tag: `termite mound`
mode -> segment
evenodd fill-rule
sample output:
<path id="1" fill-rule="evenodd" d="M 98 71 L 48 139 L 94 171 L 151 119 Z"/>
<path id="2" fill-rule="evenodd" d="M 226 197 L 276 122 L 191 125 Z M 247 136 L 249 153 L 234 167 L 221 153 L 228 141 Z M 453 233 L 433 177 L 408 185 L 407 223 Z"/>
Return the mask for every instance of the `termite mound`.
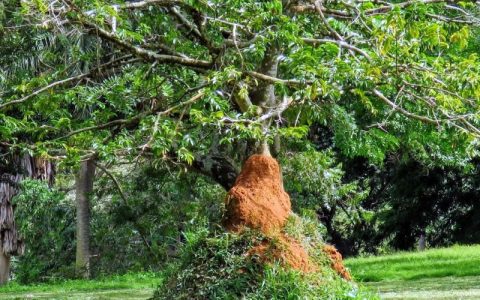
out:
<path id="1" fill-rule="evenodd" d="M 250 250 L 248 255 L 255 255 L 265 262 L 277 261 L 294 269 L 306 272 L 315 271 L 316 267 L 311 262 L 307 253 L 300 243 L 285 235 L 283 231 L 287 219 L 291 212 L 291 204 L 289 195 L 284 191 L 280 167 L 277 161 L 272 156 L 255 154 L 248 158 L 244 165 L 240 174 L 237 179 L 235 184 L 228 193 L 226 199 L 226 212 L 224 220 L 224 224 L 227 229 L 234 232 L 239 232 L 245 227 L 259 230 L 268 238 Z"/>

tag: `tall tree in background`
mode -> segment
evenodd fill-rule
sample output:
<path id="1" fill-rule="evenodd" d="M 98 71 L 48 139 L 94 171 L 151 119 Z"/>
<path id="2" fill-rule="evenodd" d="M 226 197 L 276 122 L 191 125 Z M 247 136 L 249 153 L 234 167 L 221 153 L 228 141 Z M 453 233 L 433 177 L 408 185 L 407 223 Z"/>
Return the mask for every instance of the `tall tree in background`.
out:
<path id="1" fill-rule="evenodd" d="M 85 278 L 90 277 L 90 200 L 93 190 L 93 185 L 95 177 L 95 165 L 93 160 L 90 159 L 85 161 L 81 162 L 80 168 L 76 177 L 75 183 L 76 187 L 76 209 L 77 221 L 76 250 L 76 270 L 78 274 Z"/>
<path id="2" fill-rule="evenodd" d="M 1 149 L 2 156 L 0 160 L 0 284 L 4 284 L 8 281 L 10 274 L 10 262 L 11 256 L 23 254 L 24 248 L 24 242 L 18 232 L 15 223 L 14 208 L 12 205 L 12 199 L 18 191 L 21 180 L 25 178 L 30 178 L 44 180 L 52 184 L 54 177 L 54 169 L 52 164 L 45 160 L 31 157 L 27 154 L 22 155 L 16 154 L 9 154 L 3 149 Z"/>

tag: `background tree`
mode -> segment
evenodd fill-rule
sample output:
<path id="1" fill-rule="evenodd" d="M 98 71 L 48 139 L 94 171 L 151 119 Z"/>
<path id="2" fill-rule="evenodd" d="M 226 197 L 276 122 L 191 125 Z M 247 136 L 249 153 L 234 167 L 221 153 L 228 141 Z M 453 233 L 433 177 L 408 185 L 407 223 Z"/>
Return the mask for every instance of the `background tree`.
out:
<path id="1" fill-rule="evenodd" d="M 9 280 L 10 274 L 10 264 L 11 256 L 24 254 L 24 242 L 21 235 L 18 233 L 15 221 L 14 210 L 12 203 L 12 199 L 18 191 L 19 185 L 24 178 L 31 178 L 44 180 L 51 184 L 54 177 L 54 169 L 51 163 L 43 159 L 33 158 L 27 154 L 22 155 L 5 153 L 5 149 L 1 149 L 3 153 L 0 163 L 0 229 L 0 242 L 0 284 L 4 284 Z"/>
<path id="2" fill-rule="evenodd" d="M 95 178 L 95 162 L 91 159 L 86 161 L 82 162 L 75 181 L 76 189 L 76 215 L 77 225 L 76 246 L 77 244 L 76 253 L 76 269 L 78 274 L 85 278 L 90 278 L 90 243 L 91 203 L 90 199 L 93 193 L 93 185 Z"/>

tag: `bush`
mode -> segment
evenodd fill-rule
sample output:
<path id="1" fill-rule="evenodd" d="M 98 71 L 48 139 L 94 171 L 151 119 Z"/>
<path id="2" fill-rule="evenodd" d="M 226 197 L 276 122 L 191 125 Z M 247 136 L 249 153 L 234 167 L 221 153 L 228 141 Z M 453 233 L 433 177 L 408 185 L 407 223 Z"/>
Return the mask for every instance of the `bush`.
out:
<path id="1" fill-rule="evenodd" d="M 217 187 L 206 181 L 201 176 L 193 176 L 184 173 L 175 175 L 180 178 L 172 178 L 172 173 L 165 169 L 159 168 L 139 168 L 121 176 L 121 181 L 127 201 L 120 197 L 117 190 L 108 177 L 98 178 L 97 197 L 93 198 L 92 229 L 92 253 L 95 254 L 91 262 L 94 275 L 122 274 L 128 272 L 138 272 L 146 270 L 157 271 L 165 268 L 172 258 L 178 255 L 177 247 L 181 244 L 182 231 L 194 230 L 207 226 L 210 221 L 220 220 L 222 212 L 222 203 L 223 192 Z"/>
<path id="2" fill-rule="evenodd" d="M 217 231 L 210 231 L 206 229 L 200 232 L 185 234 L 185 242 L 180 260 L 166 275 L 167 280 L 161 285 L 155 293 L 153 299 L 285 299 L 377 299 L 377 297 L 359 289 L 355 283 L 340 278 L 330 267 L 330 262 L 323 252 L 323 242 L 316 237 L 299 236 L 299 231 L 295 232 L 300 241 L 308 241 L 309 245 L 303 244 L 319 267 L 317 271 L 305 274 L 282 266 L 277 262 L 271 263 L 264 263 L 264 259 L 248 254 L 250 249 L 268 238 L 255 231 L 247 230 L 240 234 L 228 233 L 221 230 Z M 312 221 L 308 221 L 306 225 L 300 223 L 299 229 L 309 228 Z M 299 217 L 294 220 L 298 226 Z"/>
<path id="3" fill-rule="evenodd" d="M 45 182 L 34 180 L 24 180 L 21 184 L 21 192 L 13 200 L 15 207 L 15 216 L 17 227 L 25 242 L 25 255 L 14 258 L 12 265 L 16 280 L 22 283 L 30 283 L 74 276 L 75 246 L 74 240 L 75 230 L 75 208 L 66 201 L 64 194 L 54 189 L 49 188 Z"/>

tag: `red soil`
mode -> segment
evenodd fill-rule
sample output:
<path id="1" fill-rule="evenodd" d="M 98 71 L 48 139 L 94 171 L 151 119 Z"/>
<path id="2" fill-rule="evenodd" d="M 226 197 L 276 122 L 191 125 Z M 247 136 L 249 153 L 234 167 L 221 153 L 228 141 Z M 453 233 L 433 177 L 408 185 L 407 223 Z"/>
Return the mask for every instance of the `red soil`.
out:
<path id="1" fill-rule="evenodd" d="M 287 218 L 291 211 L 291 205 L 289 196 L 284 190 L 281 178 L 279 165 L 275 159 L 269 156 L 263 155 L 252 155 L 245 163 L 241 172 L 236 181 L 235 185 L 228 193 L 226 200 L 226 205 L 227 211 L 225 220 L 225 224 L 228 229 L 232 231 L 239 231 L 244 226 L 255 229 L 259 229 L 266 234 L 280 231 L 283 227 Z"/>
<path id="2" fill-rule="evenodd" d="M 307 253 L 301 245 L 296 241 L 281 234 L 276 241 L 266 240 L 260 244 L 251 249 L 248 253 L 249 257 L 255 255 L 259 257 L 261 261 L 270 263 L 274 261 L 280 262 L 282 264 L 305 273 L 317 271 L 319 269 L 311 262 Z"/>
<path id="3" fill-rule="evenodd" d="M 282 232 L 286 221 L 291 212 L 291 202 L 288 194 L 284 191 L 280 167 L 276 160 L 270 156 L 257 154 L 249 157 L 235 183 L 228 193 L 226 199 L 226 211 L 224 224 L 229 231 L 239 232 L 245 227 L 260 230 L 269 238 L 250 250 L 246 255 L 258 255 L 261 261 L 267 262 L 278 261 L 283 264 L 304 272 L 311 272 L 319 269 L 310 260 L 307 253 L 300 243 L 286 236 Z M 335 248 L 330 246 L 324 249 L 332 261 L 332 266 L 343 278 L 350 279 L 350 275 L 343 265 L 341 256 Z"/>
<path id="4" fill-rule="evenodd" d="M 345 279 L 347 280 L 351 280 L 352 279 L 350 274 L 343 264 L 342 256 L 334 246 L 330 245 L 325 245 L 323 249 L 323 251 L 327 254 L 331 261 L 331 267 L 341 276 Z"/>

